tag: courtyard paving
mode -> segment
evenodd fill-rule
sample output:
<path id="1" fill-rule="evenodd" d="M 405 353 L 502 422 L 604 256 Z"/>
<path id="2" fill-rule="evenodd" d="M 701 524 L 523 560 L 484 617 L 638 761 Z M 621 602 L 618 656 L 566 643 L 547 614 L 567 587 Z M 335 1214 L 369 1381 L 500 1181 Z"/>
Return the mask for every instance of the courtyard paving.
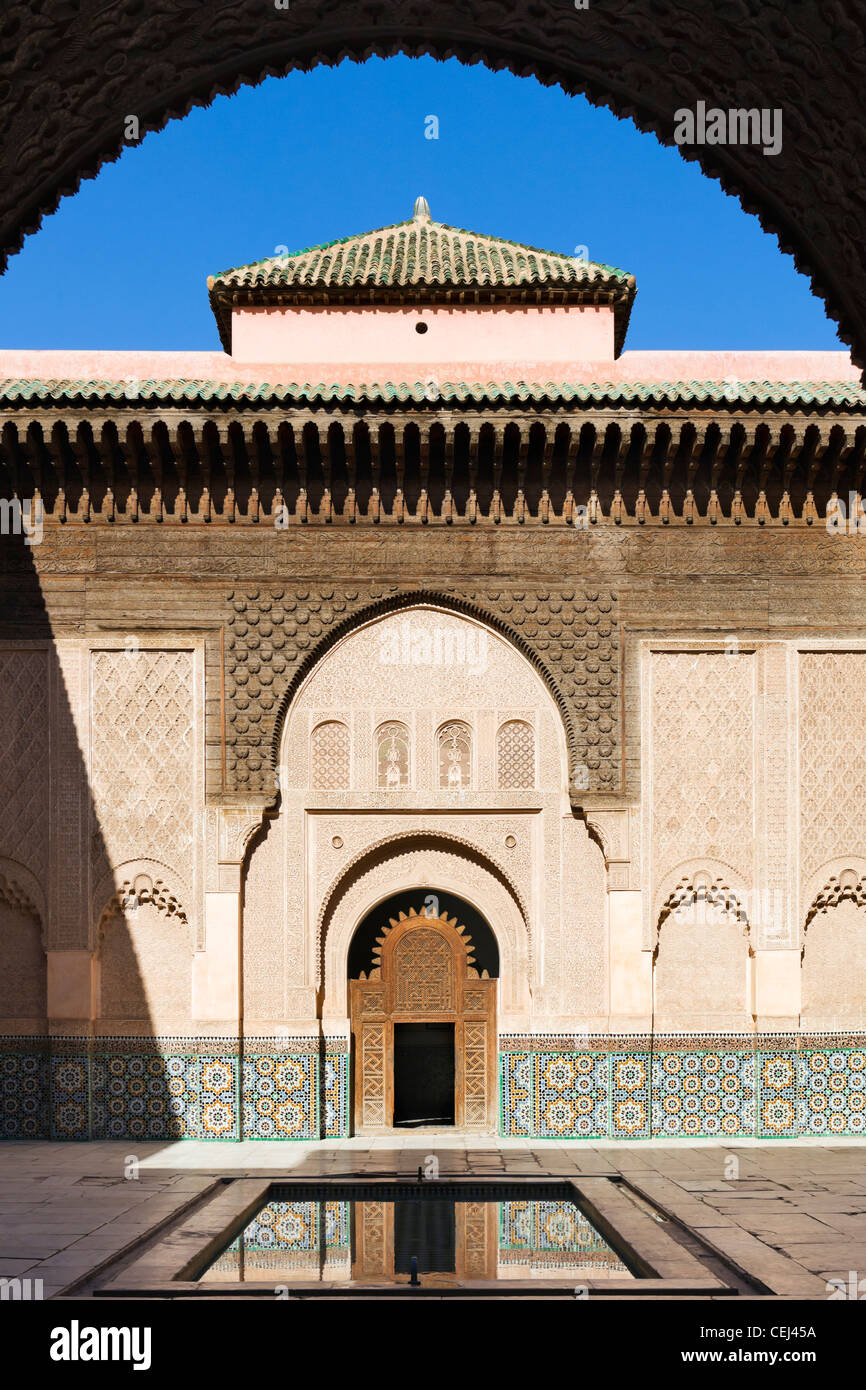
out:
<path id="1" fill-rule="evenodd" d="M 0 1143 L 0 1277 L 42 1279 L 45 1297 L 74 1296 L 78 1286 L 99 1279 L 99 1271 L 199 1203 L 227 1177 L 414 1176 L 430 1154 L 438 1160 L 440 1177 L 621 1176 L 660 1212 L 689 1228 L 705 1244 L 746 1276 L 780 1297 L 827 1299 L 829 1279 L 843 1280 L 845 1289 L 863 1277 L 866 1293 L 866 1145 L 859 1141 L 745 1142 L 728 1147 L 709 1141 L 672 1145 L 659 1141 L 591 1144 L 548 1140 L 462 1139 L 452 1133 L 423 1131 L 381 1138 L 315 1142 L 196 1143 Z"/>

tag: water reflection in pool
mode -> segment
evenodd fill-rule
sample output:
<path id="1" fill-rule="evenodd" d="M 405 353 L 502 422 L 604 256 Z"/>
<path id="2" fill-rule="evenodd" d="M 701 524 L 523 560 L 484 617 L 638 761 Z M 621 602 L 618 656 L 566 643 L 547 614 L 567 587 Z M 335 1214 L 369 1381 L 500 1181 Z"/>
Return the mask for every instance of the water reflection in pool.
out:
<path id="1" fill-rule="evenodd" d="M 557 1186 L 533 1187 L 531 1194 L 513 1186 L 453 1186 L 430 1184 L 343 1188 L 335 1199 L 334 1190 L 275 1187 L 267 1203 L 199 1278 L 206 1283 L 251 1282 L 274 1284 L 306 1282 L 409 1283 L 414 1262 L 423 1284 L 454 1284 L 466 1280 L 589 1279 L 632 1279 L 628 1269 L 571 1198 L 570 1190 Z"/>

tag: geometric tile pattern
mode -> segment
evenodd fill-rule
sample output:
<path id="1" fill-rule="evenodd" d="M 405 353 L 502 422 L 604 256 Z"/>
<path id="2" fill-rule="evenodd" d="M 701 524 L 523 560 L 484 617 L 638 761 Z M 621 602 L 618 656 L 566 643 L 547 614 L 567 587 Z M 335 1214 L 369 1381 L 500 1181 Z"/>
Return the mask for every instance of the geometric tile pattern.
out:
<path id="1" fill-rule="evenodd" d="M 0 1138 L 10 1140 L 46 1139 L 50 1137 L 49 1069 L 47 1053 L 40 1051 L 3 1052 L 0 1056 Z M 28 1045 L 29 1039 L 16 1039 L 18 1046 Z"/>
<path id="2" fill-rule="evenodd" d="M 581 1137 L 603 1137 L 607 1131 L 607 1057 L 589 1052 L 571 1053 L 533 1053 L 531 1060 L 534 1076 L 534 1133 L 543 1137 L 570 1135 Z"/>
<path id="3" fill-rule="evenodd" d="M 636 1046 L 625 1050 L 611 1053 L 609 1057 L 609 1095 L 610 1133 L 612 1137 L 620 1139 L 644 1138 L 650 1136 L 650 1103 L 649 1099 L 651 1056 L 647 1049 Z"/>
<path id="4" fill-rule="evenodd" d="M 0 1139 L 193 1140 L 230 1141 L 239 1139 L 344 1137 L 348 1132 L 348 1053 L 342 1040 L 299 1038 L 255 1039 L 256 1051 L 243 1057 L 243 1102 L 241 1106 L 241 1068 L 237 1038 L 25 1038 L 0 1036 Z"/>
<path id="5" fill-rule="evenodd" d="M 345 1137 L 349 1132 L 348 1118 L 349 1108 L 349 1059 L 348 1052 L 334 1055 L 326 1055 L 321 1065 L 321 1123 L 323 1136 L 327 1138 Z"/>
<path id="6" fill-rule="evenodd" d="M 92 1065 L 93 1107 L 93 1138 L 106 1140 L 136 1138 L 143 1140 L 197 1138 L 200 1132 L 200 1084 L 199 1059 L 195 1057 L 108 1053 L 95 1056 Z"/>
<path id="7" fill-rule="evenodd" d="M 315 1073 L 316 1058 L 311 1054 L 296 1056 L 257 1056 L 244 1058 L 243 1093 L 244 1137 L 254 1139 L 310 1139 L 318 1136 Z"/>
<path id="8" fill-rule="evenodd" d="M 529 1052 L 501 1052 L 500 1065 L 500 1126 L 502 1134 L 511 1137 L 527 1137 L 534 1135 L 534 1121 L 535 1115 L 533 1054 Z"/>
<path id="9" fill-rule="evenodd" d="M 796 1038 L 779 1038 L 777 1047 L 770 1048 L 762 1047 L 757 1054 L 758 1106 L 758 1136 L 779 1138 L 796 1137 L 798 1113 L 798 1061 L 796 1053 Z"/>
<path id="10" fill-rule="evenodd" d="M 798 1054 L 798 1131 L 810 1135 L 863 1135 L 866 1131 L 866 1049 L 809 1049 Z"/>
<path id="11" fill-rule="evenodd" d="M 504 1136 L 575 1139 L 794 1137 L 866 1135 L 866 1037 L 861 1033 L 817 1035 L 598 1035 L 578 1038 L 507 1036 L 500 1038 L 500 1131 Z M 349 1132 L 350 1068 L 345 1043 L 339 1039 L 257 1038 L 244 1044 L 242 1075 L 236 1038 L 61 1038 L 0 1036 L 0 1138 L 7 1139 L 309 1139 L 346 1136 Z"/>
<path id="12" fill-rule="evenodd" d="M 234 1139 L 238 1138 L 237 1111 L 238 1058 L 224 1051 L 199 1054 L 165 1050 L 127 1051 L 115 1045 L 115 1049 L 95 1051 L 91 1062 L 93 1105 L 93 1137 L 100 1139 L 175 1139 L 192 1138 L 208 1140 Z M 140 1039 L 123 1040 L 134 1047 Z"/>
<path id="13" fill-rule="evenodd" d="M 575 1051 L 575 1040 L 542 1038 L 502 1038 L 500 1060 L 501 1131 L 504 1136 L 625 1139 L 651 1137 L 736 1139 L 742 1137 L 795 1138 L 799 1135 L 866 1135 L 866 1038 L 861 1035 L 671 1035 L 628 1039 L 609 1034 L 580 1039 L 582 1051 Z"/>
<path id="14" fill-rule="evenodd" d="M 321 1237 L 324 1233 L 326 1248 L 343 1248 L 349 1245 L 349 1203 L 345 1201 L 318 1202 L 314 1201 L 271 1201 L 251 1220 L 237 1239 L 238 1245 L 242 1237 L 245 1250 L 318 1251 L 321 1247 Z M 324 1232 L 321 1226 L 324 1218 Z"/>
<path id="15" fill-rule="evenodd" d="M 89 1100 L 90 1072 L 89 1061 L 85 1050 L 84 1055 L 70 1055 L 50 1056 L 51 1096 L 51 1137 L 55 1140 L 87 1140 L 89 1136 Z"/>
<path id="16" fill-rule="evenodd" d="M 654 1134 L 666 1137 L 709 1137 L 732 1138 L 754 1135 L 756 1114 L 755 1061 L 754 1054 L 750 1051 L 682 1052 L 676 1051 L 654 1054 L 652 1064 L 652 1125 Z"/>
<path id="17" fill-rule="evenodd" d="M 504 1201 L 499 1204 L 499 1258 L 505 1265 L 538 1263 L 546 1269 L 559 1268 L 603 1269 L 628 1276 L 628 1271 L 617 1255 L 574 1203 L 567 1200 Z"/>

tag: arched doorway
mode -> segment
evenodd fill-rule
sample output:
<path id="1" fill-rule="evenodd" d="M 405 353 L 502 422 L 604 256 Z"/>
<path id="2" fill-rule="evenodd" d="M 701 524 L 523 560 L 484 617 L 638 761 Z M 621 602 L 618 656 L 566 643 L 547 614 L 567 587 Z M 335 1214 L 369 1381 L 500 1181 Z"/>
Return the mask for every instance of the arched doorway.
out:
<path id="1" fill-rule="evenodd" d="M 372 968 L 349 983 L 354 1083 L 354 1129 L 356 1133 L 380 1132 L 399 1126 L 448 1125 L 478 1132 L 494 1131 L 496 1116 L 496 981 L 485 967 L 479 972 L 471 936 L 456 916 L 450 917 L 434 896 L 387 920 L 374 948 Z"/>

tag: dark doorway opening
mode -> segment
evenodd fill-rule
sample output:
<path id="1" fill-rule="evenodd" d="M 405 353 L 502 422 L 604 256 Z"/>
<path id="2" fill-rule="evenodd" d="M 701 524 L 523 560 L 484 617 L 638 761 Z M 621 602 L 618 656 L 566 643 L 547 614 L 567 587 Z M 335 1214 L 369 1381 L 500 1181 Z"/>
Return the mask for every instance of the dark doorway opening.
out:
<path id="1" fill-rule="evenodd" d="M 455 1202 L 439 1199 L 419 1201 L 396 1201 L 394 1205 L 394 1274 L 411 1273 L 413 1256 L 417 1259 L 418 1273 L 454 1273 L 456 1269 L 456 1225 Z"/>
<path id="2" fill-rule="evenodd" d="M 394 1126 L 451 1125 L 455 1124 L 455 1023 L 395 1023 L 394 1028 Z"/>

